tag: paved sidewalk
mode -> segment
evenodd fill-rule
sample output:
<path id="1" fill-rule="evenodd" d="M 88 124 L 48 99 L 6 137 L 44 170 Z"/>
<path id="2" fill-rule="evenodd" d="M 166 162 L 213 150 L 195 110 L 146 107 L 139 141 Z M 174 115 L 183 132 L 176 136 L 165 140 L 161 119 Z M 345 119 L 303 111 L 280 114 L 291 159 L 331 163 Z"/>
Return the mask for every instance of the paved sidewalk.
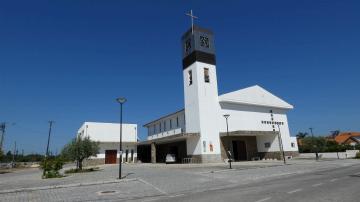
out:
<path id="1" fill-rule="evenodd" d="M 224 163 L 216 164 L 167 165 L 163 164 L 128 164 L 123 166 L 123 170 L 126 180 L 122 181 L 115 180 L 118 175 L 118 165 L 105 165 L 101 166 L 101 171 L 86 173 L 80 173 L 57 179 L 40 179 L 41 171 L 36 169 L 21 171 L 0 175 L 0 201 L 74 201 L 87 200 L 91 201 L 96 200 L 149 200 L 161 197 L 170 197 L 195 191 L 205 191 L 255 182 L 279 178 L 288 176 L 356 165 L 360 164 L 360 160 L 342 160 L 326 161 L 300 160 L 291 160 L 285 167 L 281 161 L 263 161 L 234 163 L 232 170 L 228 169 L 228 165 Z M 101 195 L 101 191 L 110 191 Z"/>

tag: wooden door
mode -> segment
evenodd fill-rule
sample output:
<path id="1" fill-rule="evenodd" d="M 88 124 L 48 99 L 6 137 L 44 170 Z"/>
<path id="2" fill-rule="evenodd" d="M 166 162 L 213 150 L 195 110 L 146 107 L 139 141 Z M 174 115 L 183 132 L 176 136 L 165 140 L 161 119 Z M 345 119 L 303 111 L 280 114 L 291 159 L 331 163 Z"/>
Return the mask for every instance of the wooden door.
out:
<path id="1" fill-rule="evenodd" d="M 233 157 L 235 161 L 243 161 L 247 160 L 247 158 L 246 145 L 244 141 L 232 141 L 233 151 Z"/>
<path id="2" fill-rule="evenodd" d="M 117 154 L 117 150 L 105 150 L 105 164 L 116 164 Z"/>

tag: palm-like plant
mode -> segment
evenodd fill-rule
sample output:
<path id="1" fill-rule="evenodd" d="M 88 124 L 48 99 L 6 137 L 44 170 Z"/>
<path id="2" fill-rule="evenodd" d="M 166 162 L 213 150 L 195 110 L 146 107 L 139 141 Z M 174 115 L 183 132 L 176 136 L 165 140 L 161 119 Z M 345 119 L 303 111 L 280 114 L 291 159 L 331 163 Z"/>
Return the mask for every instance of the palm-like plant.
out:
<path id="1" fill-rule="evenodd" d="M 295 136 L 299 139 L 302 139 L 306 137 L 307 135 L 308 137 L 308 133 L 306 132 L 300 132 Z"/>

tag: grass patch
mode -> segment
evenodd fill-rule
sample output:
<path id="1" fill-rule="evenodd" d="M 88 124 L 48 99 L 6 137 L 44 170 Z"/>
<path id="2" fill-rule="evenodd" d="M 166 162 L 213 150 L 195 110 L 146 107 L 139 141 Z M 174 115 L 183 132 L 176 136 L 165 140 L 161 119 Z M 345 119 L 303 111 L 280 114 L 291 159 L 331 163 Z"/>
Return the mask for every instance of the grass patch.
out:
<path id="1" fill-rule="evenodd" d="M 54 178 L 59 178 L 66 177 L 62 175 L 57 171 L 47 171 L 44 176 L 42 176 L 43 179 Z"/>
<path id="2" fill-rule="evenodd" d="M 81 170 L 79 169 L 73 169 L 65 170 L 65 172 L 63 173 L 67 174 L 76 173 L 81 173 L 92 172 L 101 170 L 98 168 L 100 167 L 92 167 L 90 168 L 86 168 Z"/>

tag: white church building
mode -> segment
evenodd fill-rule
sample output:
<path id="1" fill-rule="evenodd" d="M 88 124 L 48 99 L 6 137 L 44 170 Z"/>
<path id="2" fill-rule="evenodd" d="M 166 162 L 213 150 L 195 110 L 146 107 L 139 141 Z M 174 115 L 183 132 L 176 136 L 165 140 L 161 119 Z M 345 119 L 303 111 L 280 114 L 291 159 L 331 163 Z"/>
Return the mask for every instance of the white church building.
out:
<path id="1" fill-rule="evenodd" d="M 177 162 L 218 162 L 225 161 L 230 158 L 236 161 L 276 158 L 280 160 L 283 150 L 285 155 L 291 157 L 299 154 L 296 138 L 290 136 L 287 113 L 293 106 L 257 85 L 220 95 L 218 93 L 214 39 L 213 31 L 195 26 L 182 36 L 183 51 L 183 61 L 182 59 L 184 95 L 185 104 L 184 109 L 159 118 L 144 125 L 147 129 L 147 140 L 138 144 L 139 160 L 146 162 L 164 162 L 167 154 L 175 154 Z M 228 116 L 227 122 L 225 116 Z"/>
<path id="2" fill-rule="evenodd" d="M 96 164 L 113 164 L 118 163 L 120 156 L 120 124 L 118 123 L 87 122 L 84 122 L 80 128 L 78 129 L 77 136 L 81 135 L 84 136 L 89 136 L 91 140 L 95 141 L 99 143 L 100 150 L 96 157 L 91 157 L 87 163 Z M 122 162 L 127 162 L 129 163 L 137 161 L 137 142 L 138 138 L 137 133 L 137 124 L 122 124 Z"/>

